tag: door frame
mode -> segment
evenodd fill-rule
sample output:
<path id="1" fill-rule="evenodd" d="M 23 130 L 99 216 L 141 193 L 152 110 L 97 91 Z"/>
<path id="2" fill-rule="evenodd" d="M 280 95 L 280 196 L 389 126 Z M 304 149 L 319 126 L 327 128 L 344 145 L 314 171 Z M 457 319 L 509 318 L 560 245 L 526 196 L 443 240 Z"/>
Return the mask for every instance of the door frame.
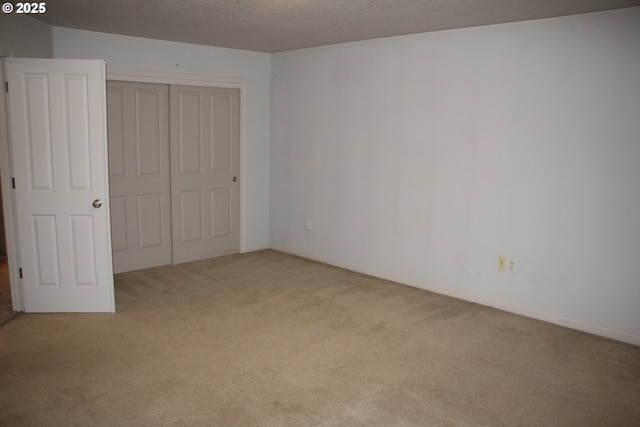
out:
<path id="1" fill-rule="evenodd" d="M 20 285 L 18 267 L 18 255 L 15 225 L 13 193 L 11 183 L 12 174 L 8 138 L 8 123 L 6 119 L 5 98 L 5 83 L 3 65 L 0 62 L 0 82 L 3 86 L 0 90 L 0 128 L 3 129 L 0 133 L 0 177 L 2 188 L 2 200 L 4 212 L 5 230 L 7 249 L 7 257 L 12 301 L 13 311 L 23 311 L 23 301 L 22 288 Z"/>
<path id="2" fill-rule="evenodd" d="M 107 64 L 107 80 L 133 82 L 206 87 L 229 88 L 238 89 L 240 92 L 240 116 L 239 153 L 240 157 L 239 174 L 239 200 L 240 205 L 239 210 L 239 253 L 246 253 L 245 234 L 245 185 L 244 187 L 245 178 L 245 80 L 240 78 L 231 78 L 178 73 L 142 70 L 116 67 L 112 67 Z"/>

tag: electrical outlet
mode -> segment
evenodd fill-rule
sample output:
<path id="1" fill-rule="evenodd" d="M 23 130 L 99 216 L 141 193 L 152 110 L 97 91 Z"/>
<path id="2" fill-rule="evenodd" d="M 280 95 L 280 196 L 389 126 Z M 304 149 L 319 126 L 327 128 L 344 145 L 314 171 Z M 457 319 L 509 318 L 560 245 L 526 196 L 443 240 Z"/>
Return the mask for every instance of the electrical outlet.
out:
<path id="1" fill-rule="evenodd" d="M 516 266 L 517 264 L 515 259 L 509 259 L 507 265 L 507 270 L 510 272 L 515 272 L 516 270 Z"/>
<path id="2" fill-rule="evenodd" d="M 307 230 L 311 230 L 312 228 L 312 223 L 311 219 L 306 219 L 305 224 L 305 226 Z"/>
<path id="3" fill-rule="evenodd" d="M 506 257 L 503 256 L 499 256 L 498 259 L 497 266 L 498 270 L 503 271 L 505 271 L 507 266 L 507 261 Z"/>

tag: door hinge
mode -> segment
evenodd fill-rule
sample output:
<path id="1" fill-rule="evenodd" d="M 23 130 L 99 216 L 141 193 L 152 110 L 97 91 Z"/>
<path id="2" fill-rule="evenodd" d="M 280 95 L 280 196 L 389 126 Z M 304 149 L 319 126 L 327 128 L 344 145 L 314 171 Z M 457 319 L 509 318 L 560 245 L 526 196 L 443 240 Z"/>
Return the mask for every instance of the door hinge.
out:
<path id="1" fill-rule="evenodd" d="M 12 188 L 14 189 L 16 188 L 15 183 L 15 178 L 12 177 Z"/>
<path id="2" fill-rule="evenodd" d="M 237 178 L 235 175 L 233 178 L 233 182 L 237 182 Z"/>
<path id="3" fill-rule="evenodd" d="M 22 268 L 19 268 L 19 275 L 22 280 L 23 277 Z"/>
<path id="4" fill-rule="evenodd" d="M 7 93 L 8 95 L 9 91 L 9 86 L 8 82 L 5 82 L 5 93 Z"/>

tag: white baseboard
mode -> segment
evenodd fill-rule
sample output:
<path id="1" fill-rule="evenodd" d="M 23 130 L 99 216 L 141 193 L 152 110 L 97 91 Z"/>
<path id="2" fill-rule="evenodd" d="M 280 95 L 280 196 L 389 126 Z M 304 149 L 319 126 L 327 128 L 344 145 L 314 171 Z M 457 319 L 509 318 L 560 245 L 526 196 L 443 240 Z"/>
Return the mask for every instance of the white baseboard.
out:
<path id="1" fill-rule="evenodd" d="M 341 268 L 395 282 L 436 293 L 467 301 L 476 303 L 512 313 L 592 334 L 635 345 L 640 347 L 640 336 L 635 335 L 572 319 L 546 312 L 505 302 L 453 290 L 444 287 L 440 287 L 422 283 L 417 283 L 413 280 L 405 277 L 399 277 L 382 272 L 350 265 L 336 260 L 324 258 L 275 246 L 271 246 L 271 249 L 331 265 Z"/>
<path id="2" fill-rule="evenodd" d="M 272 248 L 268 245 L 256 245 L 252 246 L 247 246 L 243 248 L 240 252 L 243 253 L 255 252 L 256 251 L 271 249 Z"/>

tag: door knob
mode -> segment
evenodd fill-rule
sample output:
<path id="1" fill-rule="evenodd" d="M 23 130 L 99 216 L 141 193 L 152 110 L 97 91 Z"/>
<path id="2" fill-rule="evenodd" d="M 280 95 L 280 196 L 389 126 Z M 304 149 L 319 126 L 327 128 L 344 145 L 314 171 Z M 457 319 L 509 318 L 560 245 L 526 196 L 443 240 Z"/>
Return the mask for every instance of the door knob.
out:
<path id="1" fill-rule="evenodd" d="M 94 208 L 100 208 L 102 205 L 102 201 L 99 199 L 95 199 L 97 200 L 94 200 L 92 204 Z"/>

